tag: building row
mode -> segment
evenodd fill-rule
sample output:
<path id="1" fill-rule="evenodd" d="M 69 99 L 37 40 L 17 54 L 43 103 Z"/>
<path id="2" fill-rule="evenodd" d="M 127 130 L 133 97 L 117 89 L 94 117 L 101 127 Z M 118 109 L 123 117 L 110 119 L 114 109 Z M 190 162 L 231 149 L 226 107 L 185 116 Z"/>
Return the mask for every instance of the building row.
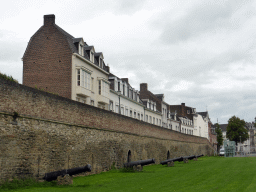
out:
<path id="1" fill-rule="evenodd" d="M 240 155 L 241 154 L 256 153 L 256 145 L 255 147 L 256 139 L 256 129 L 255 125 L 256 121 L 256 117 L 255 116 L 255 121 L 250 122 L 246 122 L 245 129 L 247 129 L 249 137 L 246 141 L 242 142 L 241 141 L 237 143 L 236 150 Z M 225 141 L 225 140 L 229 141 L 229 139 L 227 137 L 227 128 L 228 124 L 219 124 L 222 131 L 223 140 Z"/>
<path id="2" fill-rule="evenodd" d="M 183 133 L 208 138 L 212 143 L 216 143 L 215 133 L 211 128 L 211 123 L 208 112 L 196 112 L 196 108 L 186 106 L 184 102 L 179 105 L 171 105 L 166 102 L 164 94 L 155 94 L 150 91 L 147 83 L 140 83 L 140 90 L 134 89 L 130 83 L 128 78 L 121 78 L 116 74 L 110 73 L 110 67 L 105 63 L 103 53 L 97 52 L 94 46 L 89 44 L 82 38 L 76 38 L 71 35 L 55 24 L 55 15 L 45 15 L 43 26 L 31 37 L 23 57 L 23 84 L 32 87 L 36 87 L 85 104 L 90 105 L 129 117 L 134 118 L 152 124 Z"/>

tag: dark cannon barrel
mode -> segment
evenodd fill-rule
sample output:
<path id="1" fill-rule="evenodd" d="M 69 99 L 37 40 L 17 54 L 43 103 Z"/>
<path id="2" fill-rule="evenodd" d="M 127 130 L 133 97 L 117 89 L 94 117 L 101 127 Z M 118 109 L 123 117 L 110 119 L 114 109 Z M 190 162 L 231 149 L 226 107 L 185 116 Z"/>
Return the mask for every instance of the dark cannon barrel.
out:
<path id="1" fill-rule="evenodd" d="M 70 176 L 84 172 L 91 172 L 91 165 L 89 164 L 87 165 L 82 167 L 78 167 L 70 169 L 66 169 L 59 171 L 51 172 L 47 173 L 46 172 L 44 177 L 42 178 L 47 181 L 51 181 L 56 180 L 58 176 L 63 176 L 67 174 L 71 175 Z"/>
<path id="2" fill-rule="evenodd" d="M 189 159 L 190 160 L 196 158 L 196 156 L 194 155 L 192 156 L 184 156 L 183 159 Z"/>
<path id="3" fill-rule="evenodd" d="M 179 161 L 183 161 L 183 157 L 177 157 L 179 158 L 168 159 L 164 161 L 162 161 L 159 163 L 163 165 L 166 164 L 169 162 L 174 161 L 172 162 Z"/>
<path id="4" fill-rule="evenodd" d="M 155 163 L 155 160 L 153 159 L 148 159 L 146 160 L 142 160 L 130 162 L 124 164 L 124 167 L 133 167 L 135 164 L 135 166 L 140 165 L 142 166 Z"/>
<path id="5" fill-rule="evenodd" d="M 196 158 L 204 156 L 202 153 L 201 155 L 197 155 Z"/>

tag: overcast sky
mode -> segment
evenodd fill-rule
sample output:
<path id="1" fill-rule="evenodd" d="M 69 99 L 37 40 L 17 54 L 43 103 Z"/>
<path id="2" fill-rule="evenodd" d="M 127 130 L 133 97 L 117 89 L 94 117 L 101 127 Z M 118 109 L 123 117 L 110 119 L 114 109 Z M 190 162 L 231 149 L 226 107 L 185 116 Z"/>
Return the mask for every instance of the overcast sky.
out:
<path id="1" fill-rule="evenodd" d="M 226 123 L 231 116 L 235 115 L 249 122 L 254 121 L 256 114 L 256 12 L 256 0 L 232 0 L 228 1 L 220 0 L 160 0 L 156 1 L 150 0 L 95 0 L 91 1 L 81 0 L 73 1 L 69 0 L 28 0 L 24 1 L 10 0 L 1 3 L 0 12 L 0 72 L 10 75 L 22 83 L 22 58 L 30 38 L 43 24 L 43 15 L 50 14 L 56 14 L 56 24 L 75 37 L 82 37 L 90 45 L 94 45 L 96 52 L 103 52 L 105 63 L 109 64 L 111 72 L 122 78 L 128 77 L 131 85 L 139 91 L 139 83 L 148 83 L 149 90 L 155 94 L 164 93 L 166 102 L 172 105 L 184 103 L 188 106 L 196 108 L 197 112 L 208 111 L 213 124 L 218 121 L 222 124 Z"/>

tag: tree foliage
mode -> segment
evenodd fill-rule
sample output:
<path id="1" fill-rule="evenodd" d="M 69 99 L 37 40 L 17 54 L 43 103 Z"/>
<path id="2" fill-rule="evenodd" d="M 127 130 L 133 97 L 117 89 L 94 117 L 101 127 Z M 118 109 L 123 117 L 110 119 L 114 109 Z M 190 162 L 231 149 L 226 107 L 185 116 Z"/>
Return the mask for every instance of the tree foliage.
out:
<path id="1" fill-rule="evenodd" d="M 216 128 L 215 131 L 217 135 L 217 142 L 218 144 L 217 145 L 217 149 L 219 153 L 220 146 L 223 145 L 223 138 L 222 131 L 219 124 L 217 124 L 219 123 L 215 124 Z"/>
<path id="2" fill-rule="evenodd" d="M 235 141 L 236 143 L 236 144 L 240 142 L 240 139 L 242 143 L 243 142 L 247 140 L 249 138 L 248 131 L 245 127 L 246 124 L 244 120 L 241 120 L 239 117 L 233 116 L 228 120 L 227 133 L 227 138 L 231 141 Z"/>

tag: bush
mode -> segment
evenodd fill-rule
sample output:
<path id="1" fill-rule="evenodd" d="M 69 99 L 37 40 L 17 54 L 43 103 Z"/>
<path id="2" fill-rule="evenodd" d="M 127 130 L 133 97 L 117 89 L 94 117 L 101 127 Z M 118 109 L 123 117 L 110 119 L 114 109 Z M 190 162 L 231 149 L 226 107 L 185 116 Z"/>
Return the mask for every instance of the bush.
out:
<path id="1" fill-rule="evenodd" d="M 5 74 L 0 73 L 0 78 L 11 81 L 18 83 L 18 81 L 11 76 L 9 76 Z"/>

